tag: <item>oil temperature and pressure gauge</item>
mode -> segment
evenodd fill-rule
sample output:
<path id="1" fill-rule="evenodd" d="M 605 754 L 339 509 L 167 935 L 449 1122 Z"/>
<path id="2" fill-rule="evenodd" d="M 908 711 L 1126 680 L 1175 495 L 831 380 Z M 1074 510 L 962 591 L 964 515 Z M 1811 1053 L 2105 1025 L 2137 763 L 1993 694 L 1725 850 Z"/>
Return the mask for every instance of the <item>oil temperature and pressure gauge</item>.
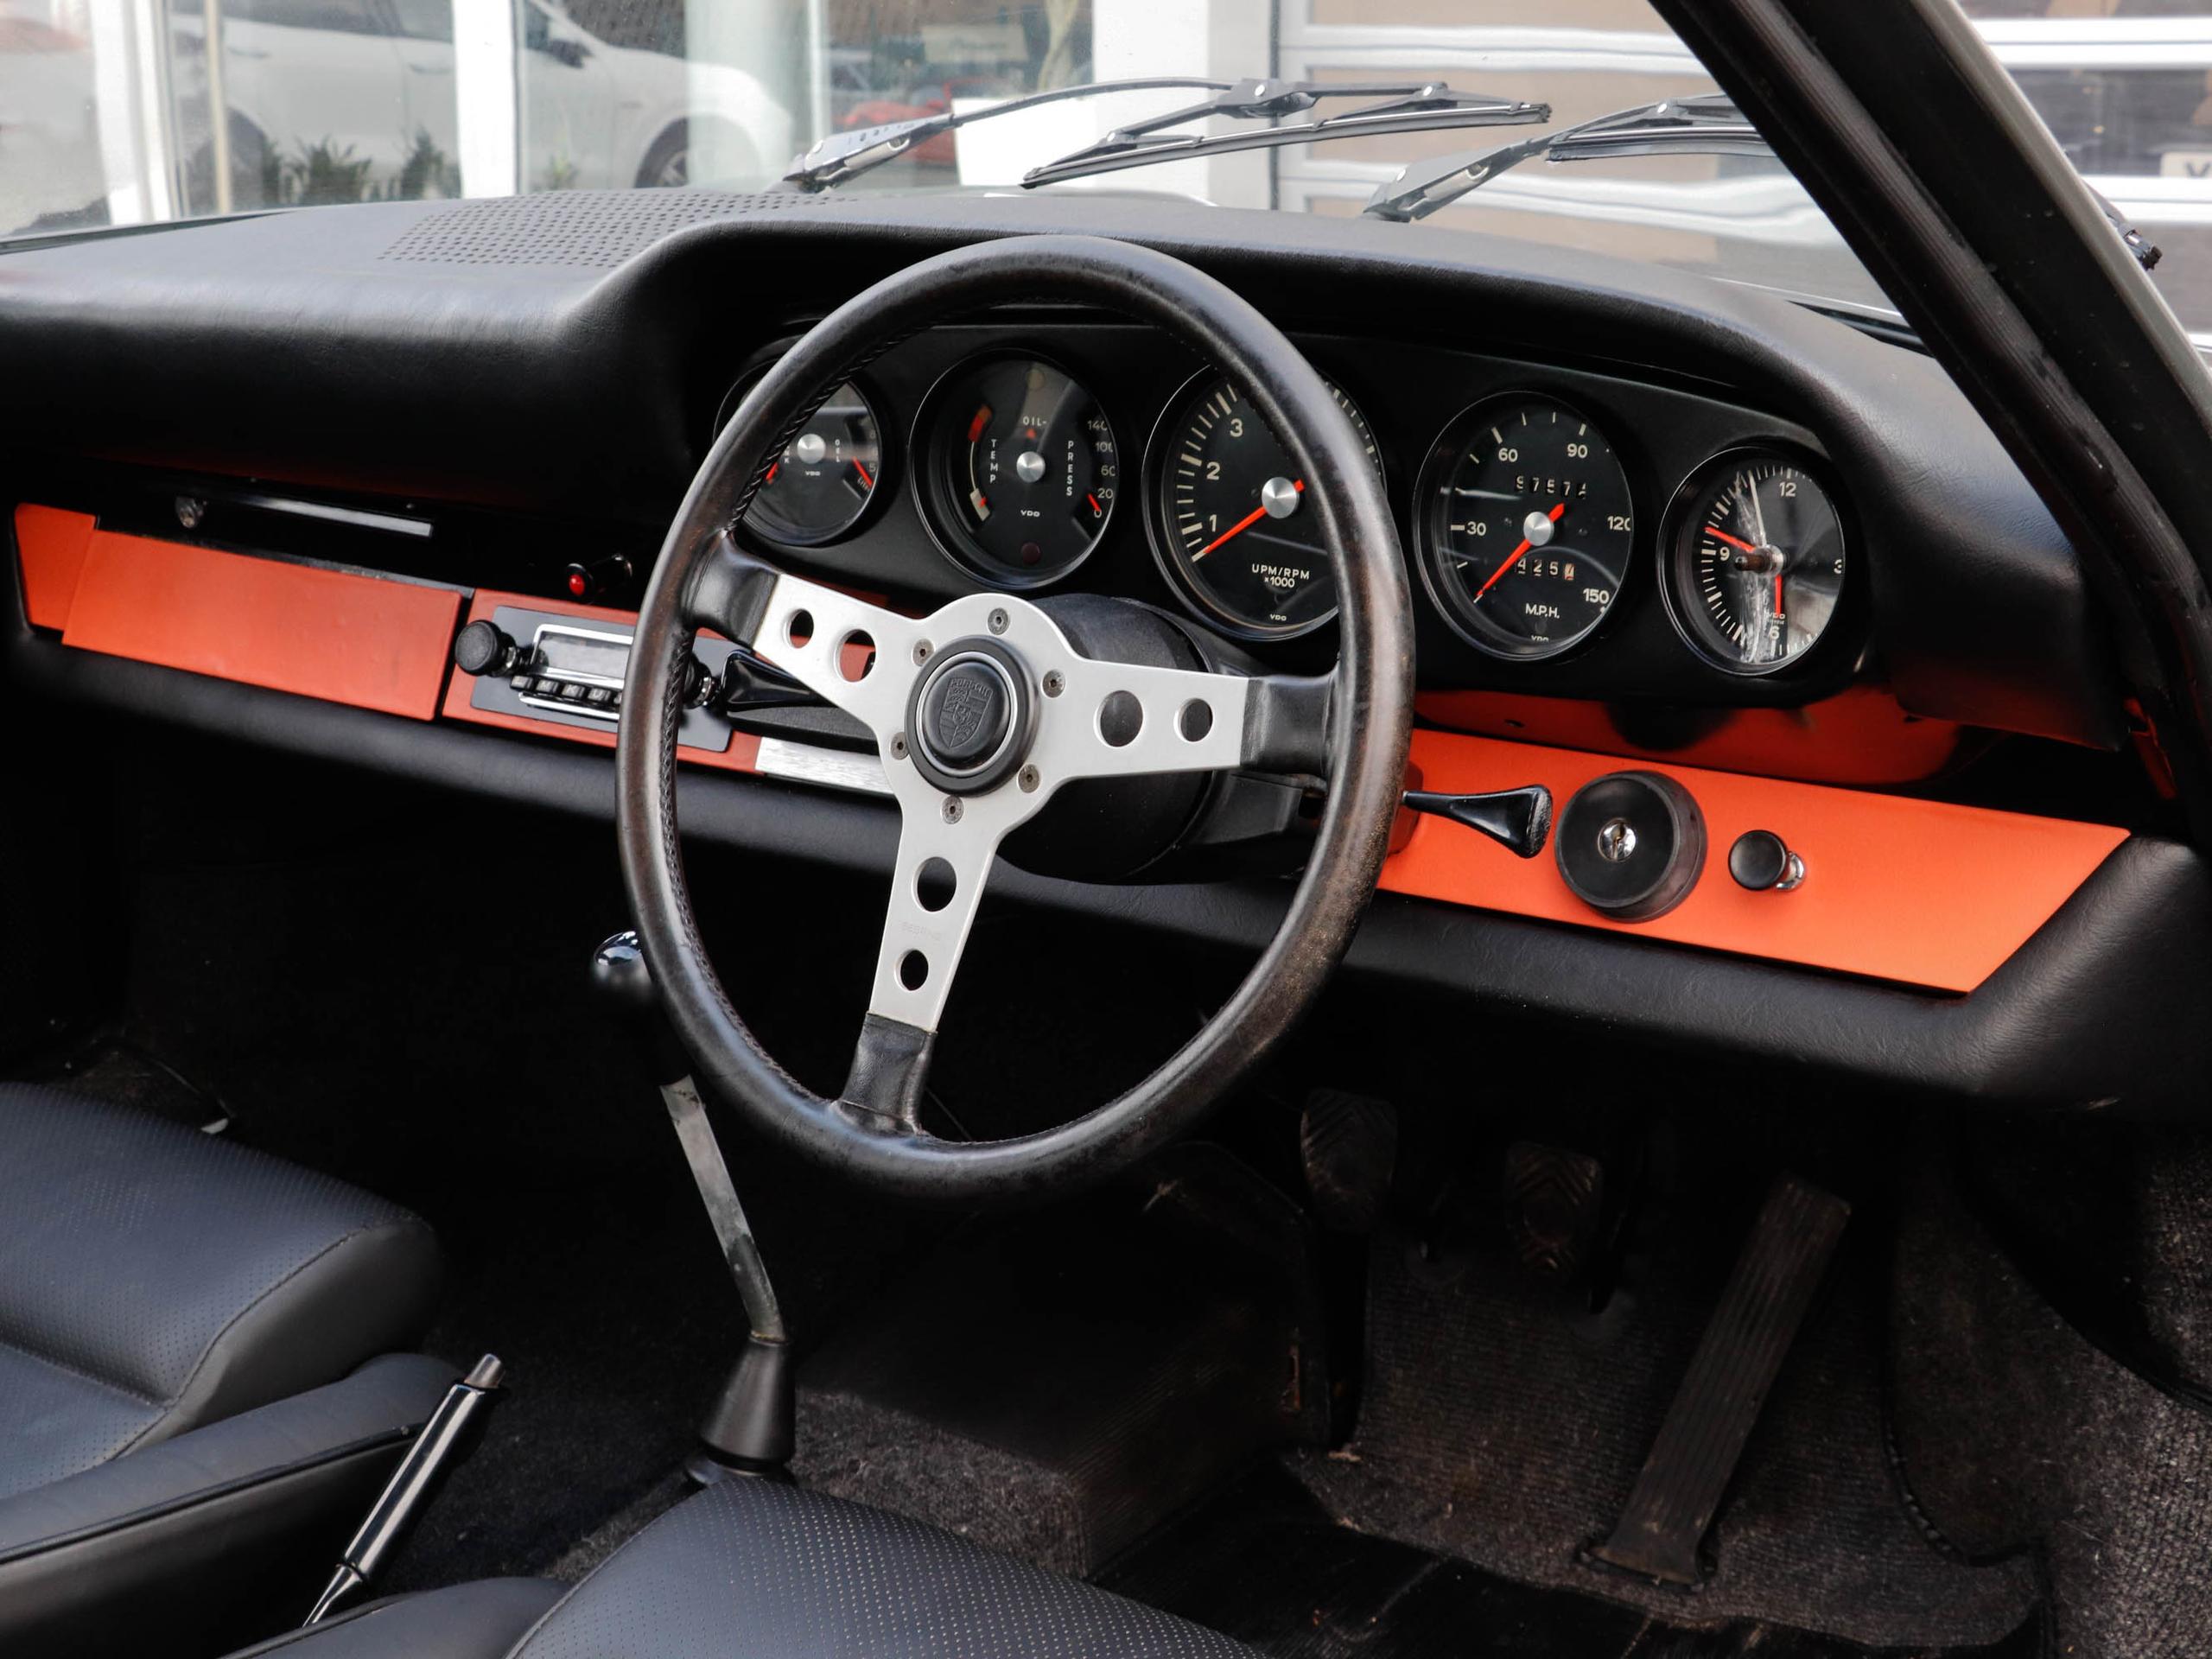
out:
<path id="1" fill-rule="evenodd" d="M 1196 377 L 1169 407 L 1152 440 L 1150 461 L 1153 540 L 1163 569 L 1198 614 L 1218 628 L 1255 639 L 1286 639 L 1319 627 L 1336 614 L 1337 594 L 1330 556 L 1306 493 L 1306 482 L 1279 440 L 1239 391 L 1216 373 Z M 1327 388 L 1352 425 L 1380 479 L 1383 468 L 1367 419 L 1333 383 Z"/>
<path id="2" fill-rule="evenodd" d="M 1552 657 L 1586 639 L 1611 611 L 1630 569 L 1636 526 L 1629 482 L 1610 441 L 1596 425 L 1564 403 L 1534 394 L 1509 394 L 1477 404 L 1453 421 L 1433 448 L 1416 487 L 1422 575 L 1441 611 L 1464 639 L 1491 654 L 1525 660 Z"/>
<path id="3" fill-rule="evenodd" d="M 1758 676 L 1792 664 L 1820 639 L 1835 614 L 1846 574 L 1847 556 L 1841 520 L 1833 499 L 1797 460 L 1778 450 L 1749 449 L 1722 454 L 1698 470 L 1677 497 L 1669 546 L 1665 589 L 1668 609 L 1686 640 L 1716 665 L 1736 673 Z"/>
<path id="4" fill-rule="evenodd" d="M 1104 531 L 1118 492 L 1119 461 L 1115 433 L 1095 397 L 1065 371 L 1039 357 L 1006 355 L 977 359 L 953 369 L 929 394 L 917 423 L 925 519 L 944 551 L 973 576 L 1001 588 L 1034 588 L 1067 575 L 1088 556 Z"/>

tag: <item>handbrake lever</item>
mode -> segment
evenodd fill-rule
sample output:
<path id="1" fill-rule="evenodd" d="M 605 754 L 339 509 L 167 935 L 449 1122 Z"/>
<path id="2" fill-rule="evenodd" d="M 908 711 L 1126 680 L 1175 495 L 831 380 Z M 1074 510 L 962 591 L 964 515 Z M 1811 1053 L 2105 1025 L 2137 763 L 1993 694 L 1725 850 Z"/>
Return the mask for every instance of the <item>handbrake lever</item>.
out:
<path id="1" fill-rule="evenodd" d="M 1409 810 L 1446 818 L 1485 835 L 1524 860 L 1541 855 L 1548 842 L 1553 818 L 1553 798 L 1549 790 L 1541 785 L 1481 793 L 1456 794 L 1416 790 L 1406 791 L 1402 804 Z"/>

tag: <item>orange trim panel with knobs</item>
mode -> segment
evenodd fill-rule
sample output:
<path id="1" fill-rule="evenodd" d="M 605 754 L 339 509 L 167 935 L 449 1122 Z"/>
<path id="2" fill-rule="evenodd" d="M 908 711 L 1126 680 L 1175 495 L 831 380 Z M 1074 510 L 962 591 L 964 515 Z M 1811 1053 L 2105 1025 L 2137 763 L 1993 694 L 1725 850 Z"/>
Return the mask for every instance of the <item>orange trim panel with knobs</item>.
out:
<path id="1" fill-rule="evenodd" d="M 1467 794 L 1542 783 L 1560 812 L 1582 784 L 1628 766 L 1673 777 L 1695 797 L 1707 823 L 1706 867 L 1677 908 L 1645 922 L 1616 922 L 1589 908 L 1568 889 L 1549 848 L 1536 859 L 1522 861 L 1478 833 L 1440 817 L 1421 816 L 1383 866 L 1382 889 L 1475 907 L 1956 993 L 1972 992 L 2040 927 L 2127 836 L 2117 828 L 1771 779 L 1669 766 L 1426 729 L 1414 734 L 1412 758 L 1425 790 Z M 1804 880 L 1789 891 L 1748 891 L 1730 877 L 1727 854 L 1738 837 L 1751 830 L 1771 831 L 1804 861 Z"/>

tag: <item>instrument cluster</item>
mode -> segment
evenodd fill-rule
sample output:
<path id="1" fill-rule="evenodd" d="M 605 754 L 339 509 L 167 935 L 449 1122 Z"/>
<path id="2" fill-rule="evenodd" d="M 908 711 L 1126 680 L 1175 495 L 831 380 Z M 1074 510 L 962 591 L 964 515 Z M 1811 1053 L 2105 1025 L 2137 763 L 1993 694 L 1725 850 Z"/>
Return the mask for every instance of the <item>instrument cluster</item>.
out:
<path id="1" fill-rule="evenodd" d="M 1810 436 L 1781 422 L 1712 418 L 1710 400 L 1568 373 L 1468 374 L 1462 400 L 1429 378 L 1420 401 L 1443 415 L 1408 445 L 1413 410 L 1395 408 L 1387 443 L 1365 410 L 1390 383 L 1349 384 L 1317 356 L 1316 363 L 1397 510 L 1421 593 L 1452 640 L 1510 671 L 1480 677 L 1512 685 L 1512 667 L 1586 657 L 1615 630 L 1624 597 L 1649 584 L 1657 601 L 1632 607 L 1663 616 L 1681 668 L 1748 685 L 1821 658 L 1848 671 L 1850 646 L 1826 648 L 1852 591 L 1848 508 Z M 899 495 L 938 555 L 964 583 L 1008 590 L 1044 589 L 1069 581 L 1136 523 L 1166 595 L 1210 629 L 1262 646 L 1321 635 L 1336 617 L 1336 586 L 1305 478 L 1241 390 L 1215 369 L 1186 370 L 1144 409 L 1098 384 L 1096 350 L 1068 354 L 1013 331 L 960 351 L 895 389 L 856 379 L 836 387 L 769 467 L 742 528 L 765 548 L 816 562 L 887 517 Z M 1654 422 L 1650 403 L 1672 396 L 1685 412 Z M 1123 446 L 1148 421 L 1141 455 Z"/>

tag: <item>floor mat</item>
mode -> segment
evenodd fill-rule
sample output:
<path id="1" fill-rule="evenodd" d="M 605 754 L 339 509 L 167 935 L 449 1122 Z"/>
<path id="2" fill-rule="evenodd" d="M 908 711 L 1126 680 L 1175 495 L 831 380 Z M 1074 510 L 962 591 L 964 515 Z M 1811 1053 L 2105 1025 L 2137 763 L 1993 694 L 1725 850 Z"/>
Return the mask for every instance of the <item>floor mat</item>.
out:
<path id="1" fill-rule="evenodd" d="M 1847 1236 L 1825 1295 L 1801 1332 L 1757 1427 L 1709 1543 L 1714 1571 L 1694 1592 L 1655 1587 L 1583 1563 L 1580 1552 L 1616 1521 L 1701 1332 L 1726 1266 L 1660 1252 L 1644 1257 L 1599 1315 L 1573 1312 L 1479 1242 L 1435 1250 L 1402 1232 L 1378 1235 L 1371 1255 L 1367 1394 L 1356 1439 L 1343 1452 L 1302 1455 L 1292 1466 L 1335 1517 L 1535 1585 L 1601 1595 L 1669 1620 L 1764 1619 L 1876 1647 L 1986 1645 L 2017 1629 L 2036 1605 L 2037 1584 L 2024 1560 L 1974 1567 L 1939 1552 L 1910 1518 L 1890 1470 L 1883 1421 L 1881 1291 L 1886 1250 L 1877 1230 Z"/>
<path id="2" fill-rule="evenodd" d="M 1104 1576 L 1108 1587 L 1221 1630 L 1279 1659 L 1736 1659 L 1756 1653 L 1771 1659 L 1859 1659 L 1885 1651 L 1754 1620 L 1669 1624 L 1612 1601 L 1516 1583 L 1466 1563 L 1338 1524 L 1296 1481 L 1269 1467 L 1154 1538 Z M 2038 1637 L 2025 1627 L 1997 1646 L 1949 1650 L 1948 1659 L 2032 1659 Z M 1936 1659 L 1936 1650 L 1915 1648 L 1915 1659 Z"/>

